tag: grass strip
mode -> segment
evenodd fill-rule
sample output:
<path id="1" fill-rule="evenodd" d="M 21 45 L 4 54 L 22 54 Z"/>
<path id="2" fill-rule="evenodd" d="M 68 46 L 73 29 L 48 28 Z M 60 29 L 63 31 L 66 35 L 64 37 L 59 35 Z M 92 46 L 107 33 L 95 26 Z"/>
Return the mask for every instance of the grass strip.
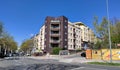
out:
<path id="1" fill-rule="evenodd" d="M 88 62 L 88 64 L 94 64 L 101 65 L 114 66 L 120 66 L 120 63 L 110 63 L 106 62 L 108 63 L 104 62 Z"/>

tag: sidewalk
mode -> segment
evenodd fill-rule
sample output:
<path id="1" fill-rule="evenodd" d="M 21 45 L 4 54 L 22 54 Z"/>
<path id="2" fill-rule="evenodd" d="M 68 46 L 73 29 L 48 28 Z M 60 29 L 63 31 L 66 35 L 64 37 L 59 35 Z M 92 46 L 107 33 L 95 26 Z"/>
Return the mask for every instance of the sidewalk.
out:
<path id="1" fill-rule="evenodd" d="M 87 59 L 83 57 L 78 57 L 70 58 L 66 58 L 66 56 L 61 56 L 52 55 L 48 56 L 32 56 L 28 58 L 39 59 L 55 59 L 59 61 L 59 62 L 72 63 L 81 63 L 94 62 L 111 62 L 108 60 L 99 60 L 91 59 Z M 120 63 L 120 59 L 119 61 L 113 61 L 113 63 Z"/>
<path id="2" fill-rule="evenodd" d="M 79 57 L 69 58 L 65 58 L 68 56 L 61 56 L 52 55 L 48 56 L 32 56 L 28 58 L 37 59 L 54 59 L 59 61 L 59 62 L 72 63 L 83 63 L 90 62 L 92 60 L 87 60 L 87 59 L 83 57 Z"/>

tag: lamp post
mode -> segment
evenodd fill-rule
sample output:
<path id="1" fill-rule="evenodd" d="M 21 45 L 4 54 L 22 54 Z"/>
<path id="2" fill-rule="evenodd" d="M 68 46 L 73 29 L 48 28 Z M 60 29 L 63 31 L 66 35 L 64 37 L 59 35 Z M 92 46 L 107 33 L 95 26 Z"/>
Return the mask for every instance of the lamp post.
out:
<path id="1" fill-rule="evenodd" d="M 109 15 L 109 9 L 108 4 L 108 0 L 106 0 L 107 13 L 108 24 L 108 28 L 109 38 L 109 43 L 110 55 L 110 63 L 112 63 L 112 55 L 111 42 L 111 37 L 110 32 L 110 28 Z"/>

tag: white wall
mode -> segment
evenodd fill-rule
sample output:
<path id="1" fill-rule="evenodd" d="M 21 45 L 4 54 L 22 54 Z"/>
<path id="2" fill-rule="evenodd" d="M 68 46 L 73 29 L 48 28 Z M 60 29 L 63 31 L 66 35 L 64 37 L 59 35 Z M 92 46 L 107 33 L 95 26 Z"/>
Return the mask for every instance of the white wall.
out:
<path id="1" fill-rule="evenodd" d="M 81 30 L 78 26 L 73 24 L 69 22 L 68 27 L 68 49 L 71 50 L 81 49 Z M 75 42 L 74 44 L 74 40 L 75 38 Z M 74 49 L 74 45 L 75 43 L 75 47 Z M 74 35 L 75 33 L 75 37 Z M 75 30 L 74 31 L 74 29 L 75 29 Z"/>
<path id="2" fill-rule="evenodd" d="M 73 34 L 73 30 L 74 26 L 73 28 L 72 24 L 69 23 L 68 26 L 68 49 L 70 50 L 74 50 L 73 45 L 73 38 L 74 40 Z"/>

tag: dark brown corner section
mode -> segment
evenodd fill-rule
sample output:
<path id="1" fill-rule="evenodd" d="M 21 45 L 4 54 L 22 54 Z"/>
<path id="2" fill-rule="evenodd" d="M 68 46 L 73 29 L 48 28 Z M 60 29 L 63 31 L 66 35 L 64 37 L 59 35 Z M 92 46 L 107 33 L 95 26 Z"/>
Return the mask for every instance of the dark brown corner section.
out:
<path id="1" fill-rule="evenodd" d="M 47 16 L 45 20 L 45 45 L 44 43 L 45 47 L 45 51 L 48 53 L 50 53 L 53 47 L 59 47 L 63 49 L 67 49 L 68 47 L 68 19 L 64 16 L 57 17 L 53 17 Z"/>

